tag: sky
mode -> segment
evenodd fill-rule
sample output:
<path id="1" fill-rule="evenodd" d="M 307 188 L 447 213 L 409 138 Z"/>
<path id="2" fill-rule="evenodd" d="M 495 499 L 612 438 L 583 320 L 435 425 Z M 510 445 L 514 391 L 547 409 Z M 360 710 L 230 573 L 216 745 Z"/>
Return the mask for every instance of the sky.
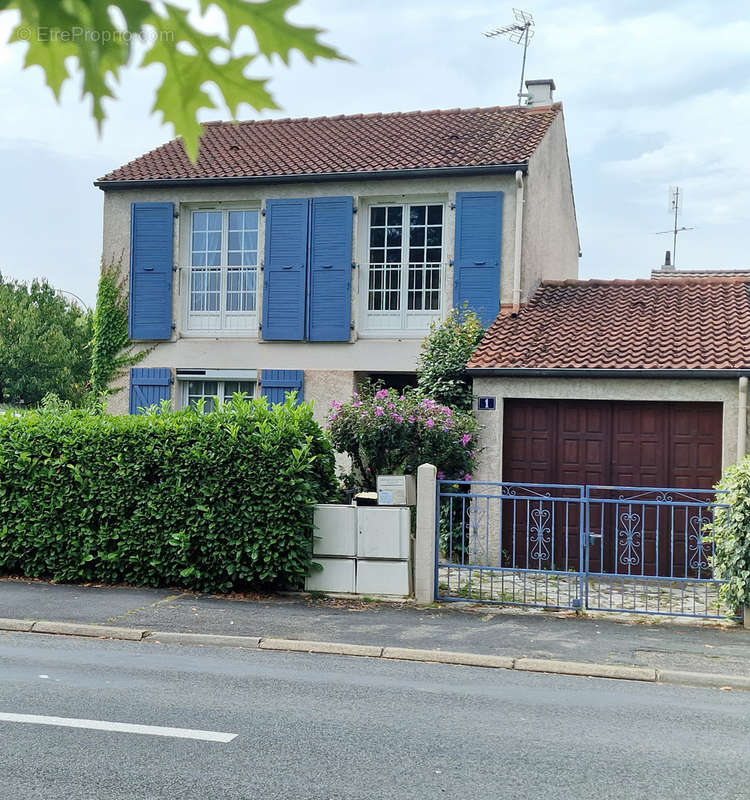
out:
<path id="1" fill-rule="evenodd" d="M 646 278 L 672 246 L 671 235 L 656 235 L 672 226 L 668 200 L 670 185 L 680 185 L 685 199 L 679 225 L 691 228 L 678 239 L 677 267 L 750 267 L 749 240 L 750 176 L 747 142 L 750 130 L 750 2 L 671 0 L 598 0 L 594 2 L 538 0 L 523 7 L 534 15 L 536 34 L 529 48 L 526 78 L 554 78 L 564 109 L 582 251 L 580 278 Z M 174 133 L 150 112 L 161 67 L 127 68 L 116 91 L 118 100 L 106 103 L 108 118 L 99 137 L 77 81 L 68 82 L 58 105 L 37 68 L 22 70 L 25 44 L 4 44 L 15 21 L 14 12 L 0 14 L 0 273 L 17 279 L 46 277 L 55 287 L 78 294 L 89 306 L 94 303 L 101 245 L 102 194 L 91 182 L 112 169 L 169 140 Z M 279 60 L 257 60 L 253 75 L 271 77 L 270 89 L 283 111 L 259 114 L 246 105 L 240 119 L 511 105 L 516 102 L 522 51 L 509 41 L 482 37 L 485 30 L 513 21 L 512 5 L 477 0 L 303 0 L 288 19 L 326 29 L 323 40 L 341 49 L 353 62 L 306 62 L 296 53 L 288 68 Z M 205 113 L 202 119 L 229 118 L 225 113 Z"/>

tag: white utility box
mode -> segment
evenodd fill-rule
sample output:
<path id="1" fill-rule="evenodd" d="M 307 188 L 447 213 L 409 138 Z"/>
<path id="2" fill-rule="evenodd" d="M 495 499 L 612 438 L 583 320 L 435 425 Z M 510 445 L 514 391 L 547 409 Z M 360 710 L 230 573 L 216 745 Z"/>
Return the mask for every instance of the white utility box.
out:
<path id="1" fill-rule="evenodd" d="M 329 504 L 317 504 L 314 508 L 314 520 L 315 528 L 313 542 L 313 555 L 355 557 L 357 553 L 357 507 L 351 505 Z"/>
<path id="2" fill-rule="evenodd" d="M 391 508 L 377 507 L 358 507 L 358 515 L 357 558 L 396 559 L 410 559 L 410 509 L 406 507 Z"/>
<path id="3" fill-rule="evenodd" d="M 382 506 L 410 506 L 416 504 L 416 484 L 414 476 L 400 475 L 378 475 L 376 484 L 378 499 L 378 504 Z"/>
<path id="4" fill-rule="evenodd" d="M 313 561 L 321 565 L 324 569 L 315 571 L 306 579 L 305 588 L 308 591 L 333 592 L 354 594 L 356 589 L 356 560 L 352 558 L 338 558 L 314 557 Z"/>
<path id="5" fill-rule="evenodd" d="M 358 559 L 357 564 L 357 593 L 365 595 L 389 595 L 406 596 L 410 594 L 410 578 L 409 561 L 370 560 Z"/>

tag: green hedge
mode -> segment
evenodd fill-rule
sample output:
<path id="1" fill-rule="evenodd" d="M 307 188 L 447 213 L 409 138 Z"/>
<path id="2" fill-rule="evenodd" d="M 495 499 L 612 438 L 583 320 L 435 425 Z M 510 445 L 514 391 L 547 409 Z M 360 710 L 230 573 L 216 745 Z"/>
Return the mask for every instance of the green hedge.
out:
<path id="1" fill-rule="evenodd" d="M 177 585 L 201 591 L 225 591 L 254 586 L 298 586 L 311 565 L 312 503 L 330 501 L 335 494 L 334 455 L 327 437 L 313 419 L 310 406 L 288 403 L 268 408 L 263 398 L 247 402 L 238 397 L 218 411 L 203 416 L 194 411 L 150 413 L 139 416 L 113 416 L 92 412 L 49 409 L 20 415 L 0 414 L 0 572 L 71 582 L 89 581 L 143 585 Z"/>

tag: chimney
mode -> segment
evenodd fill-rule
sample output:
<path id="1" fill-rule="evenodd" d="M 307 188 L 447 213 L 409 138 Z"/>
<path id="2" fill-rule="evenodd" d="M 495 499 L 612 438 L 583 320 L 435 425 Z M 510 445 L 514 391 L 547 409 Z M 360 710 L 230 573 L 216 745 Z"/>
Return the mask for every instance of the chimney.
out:
<path id="1" fill-rule="evenodd" d="M 553 92 L 556 88 L 555 83 L 553 79 L 541 79 L 537 80 L 528 80 L 524 82 L 527 90 L 526 95 L 526 105 L 532 107 L 552 105 L 553 99 Z"/>
<path id="2" fill-rule="evenodd" d="M 665 257 L 663 267 L 662 265 L 662 270 L 674 270 L 675 268 L 671 262 L 671 253 L 668 249 L 665 253 Z"/>

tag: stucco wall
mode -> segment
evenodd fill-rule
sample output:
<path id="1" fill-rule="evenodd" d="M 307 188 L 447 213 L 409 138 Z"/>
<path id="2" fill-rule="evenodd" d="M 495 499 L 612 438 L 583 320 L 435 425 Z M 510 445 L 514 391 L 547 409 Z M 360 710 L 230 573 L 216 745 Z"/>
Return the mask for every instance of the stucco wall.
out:
<path id="1" fill-rule="evenodd" d="M 737 462 L 738 382 L 732 379 L 657 379 L 601 378 L 492 378 L 474 378 L 474 395 L 496 397 L 496 410 L 475 412 L 481 427 L 480 440 L 481 455 L 476 477 L 481 480 L 502 481 L 503 398 L 601 400 L 688 402 L 722 402 L 723 409 L 722 467 Z"/>
<path id="2" fill-rule="evenodd" d="M 572 184 L 563 116 L 561 112 L 551 126 L 530 160 L 526 180 L 521 273 L 521 295 L 522 303 L 527 300 L 541 280 L 560 280 L 578 277 L 578 255 L 580 247 L 575 215 Z"/>

